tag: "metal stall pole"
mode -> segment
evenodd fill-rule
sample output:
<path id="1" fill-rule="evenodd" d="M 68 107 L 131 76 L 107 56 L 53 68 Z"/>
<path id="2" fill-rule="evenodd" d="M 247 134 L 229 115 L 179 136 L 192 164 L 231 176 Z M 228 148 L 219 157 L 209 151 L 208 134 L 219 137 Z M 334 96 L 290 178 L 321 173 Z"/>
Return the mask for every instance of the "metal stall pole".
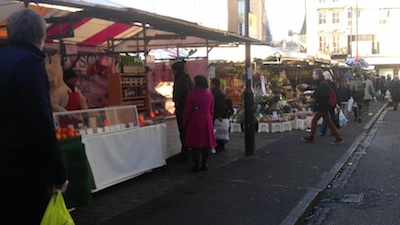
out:
<path id="1" fill-rule="evenodd" d="M 246 59 L 245 58 L 246 76 L 246 88 L 244 94 L 244 98 L 245 120 L 245 156 L 249 156 L 254 154 L 255 146 L 255 129 L 254 106 L 254 97 L 252 89 L 252 72 L 250 59 L 251 43 L 246 41 L 245 45 Z M 250 0 L 245 0 L 245 36 L 249 38 L 249 14 Z"/>

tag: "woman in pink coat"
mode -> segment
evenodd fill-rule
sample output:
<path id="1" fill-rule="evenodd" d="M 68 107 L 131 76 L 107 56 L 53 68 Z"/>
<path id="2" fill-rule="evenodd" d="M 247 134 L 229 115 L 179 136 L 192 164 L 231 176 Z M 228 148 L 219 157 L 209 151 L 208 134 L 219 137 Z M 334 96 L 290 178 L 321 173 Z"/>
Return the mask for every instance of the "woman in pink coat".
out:
<path id="1" fill-rule="evenodd" d="M 214 129 L 213 125 L 214 103 L 214 98 L 212 94 L 208 89 L 208 83 L 206 77 L 198 75 L 194 78 L 195 84 L 195 90 L 189 93 L 186 100 L 183 117 L 183 126 L 186 130 L 185 146 L 186 146 L 192 149 L 193 157 L 195 163 L 192 170 L 196 172 L 203 170 L 207 170 L 207 160 L 209 152 L 215 145 Z"/>

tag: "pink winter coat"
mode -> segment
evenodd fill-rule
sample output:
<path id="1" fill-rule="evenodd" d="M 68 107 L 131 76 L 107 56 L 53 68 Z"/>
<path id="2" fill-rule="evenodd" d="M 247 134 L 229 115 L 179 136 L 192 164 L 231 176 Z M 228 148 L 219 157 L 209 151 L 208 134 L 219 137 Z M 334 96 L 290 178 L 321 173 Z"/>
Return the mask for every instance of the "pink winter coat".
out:
<path id="1" fill-rule="evenodd" d="M 214 112 L 214 98 L 211 92 L 205 88 L 197 89 L 189 93 L 187 97 L 184 109 L 183 120 L 183 127 L 187 128 L 186 135 L 185 146 L 189 147 L 200 148 L 214 148 L 215 144 L 215 140 L 213 122 L 212 120 Z M 194 110 L 197 105 L 202 101 L 202 102 L 198 109 Z"/>

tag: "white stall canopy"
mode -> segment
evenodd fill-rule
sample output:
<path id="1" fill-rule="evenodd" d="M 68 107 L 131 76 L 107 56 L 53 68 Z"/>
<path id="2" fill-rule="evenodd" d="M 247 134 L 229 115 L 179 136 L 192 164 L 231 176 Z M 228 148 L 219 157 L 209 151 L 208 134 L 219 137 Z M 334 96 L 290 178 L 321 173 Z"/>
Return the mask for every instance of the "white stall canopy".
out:
<path id="1" fill-rule="evenodd" d="M 44 17 L 48 23 L 47 33 L 49 41 L 57 43 L 62 40 L 65 44 L 73 44 L 81 46 L 100 47 L 109 51 L 118 52 L 147 51 L 152 49 L 202 47 L 214 47 L 227 44 L 234 45 L 246 42 L 255 43 L 259 41 L 229 32 L 206 27 L 190 22 L 119 5 L 110 1 L 104 0 L 36 0 L 31 2 L 28 0 L 23 1 L 0 0 L 0 39 L 5 40 L 7 36 L 6 29 L 7 20 L 10 14 L 16 10 L 26 7 L 24 3 L 29 4 L 29 8 L 33 9 Z"/>

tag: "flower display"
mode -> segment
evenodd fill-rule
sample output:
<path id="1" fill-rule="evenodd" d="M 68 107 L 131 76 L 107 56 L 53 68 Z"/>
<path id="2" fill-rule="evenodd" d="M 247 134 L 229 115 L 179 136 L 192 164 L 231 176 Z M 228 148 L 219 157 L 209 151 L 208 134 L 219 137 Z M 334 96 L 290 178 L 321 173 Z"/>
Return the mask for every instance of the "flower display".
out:
<path id="1" fill-rule="evenodd" d="M 303 111 L 300 111 L 296 113 L 298 119 L 305 119 L 307 117 L 307 113 Z"/>
<path id="2" fill-rule="evenodd" d="M 288 120 L 286 118 L 282 117 L 277 117 L 275 118 L 270 118 L 269 121 L 273 123 L 281 122 L 285 122 Z"/>
<path id="3" fill-rule="evenodd" d="M 294 120 L 295 119 L 297 115 L 294 113 L 290 113 L 288 114 L 283 116 L 287 121 Z"/>
<path id="4" fill-rule="evenodd" d="M 262 115 L 258 117 L 257 116 L 257 121 L 260 123 L 266 123 L 270 120 L 270 116 L 268 115 Z"/>

